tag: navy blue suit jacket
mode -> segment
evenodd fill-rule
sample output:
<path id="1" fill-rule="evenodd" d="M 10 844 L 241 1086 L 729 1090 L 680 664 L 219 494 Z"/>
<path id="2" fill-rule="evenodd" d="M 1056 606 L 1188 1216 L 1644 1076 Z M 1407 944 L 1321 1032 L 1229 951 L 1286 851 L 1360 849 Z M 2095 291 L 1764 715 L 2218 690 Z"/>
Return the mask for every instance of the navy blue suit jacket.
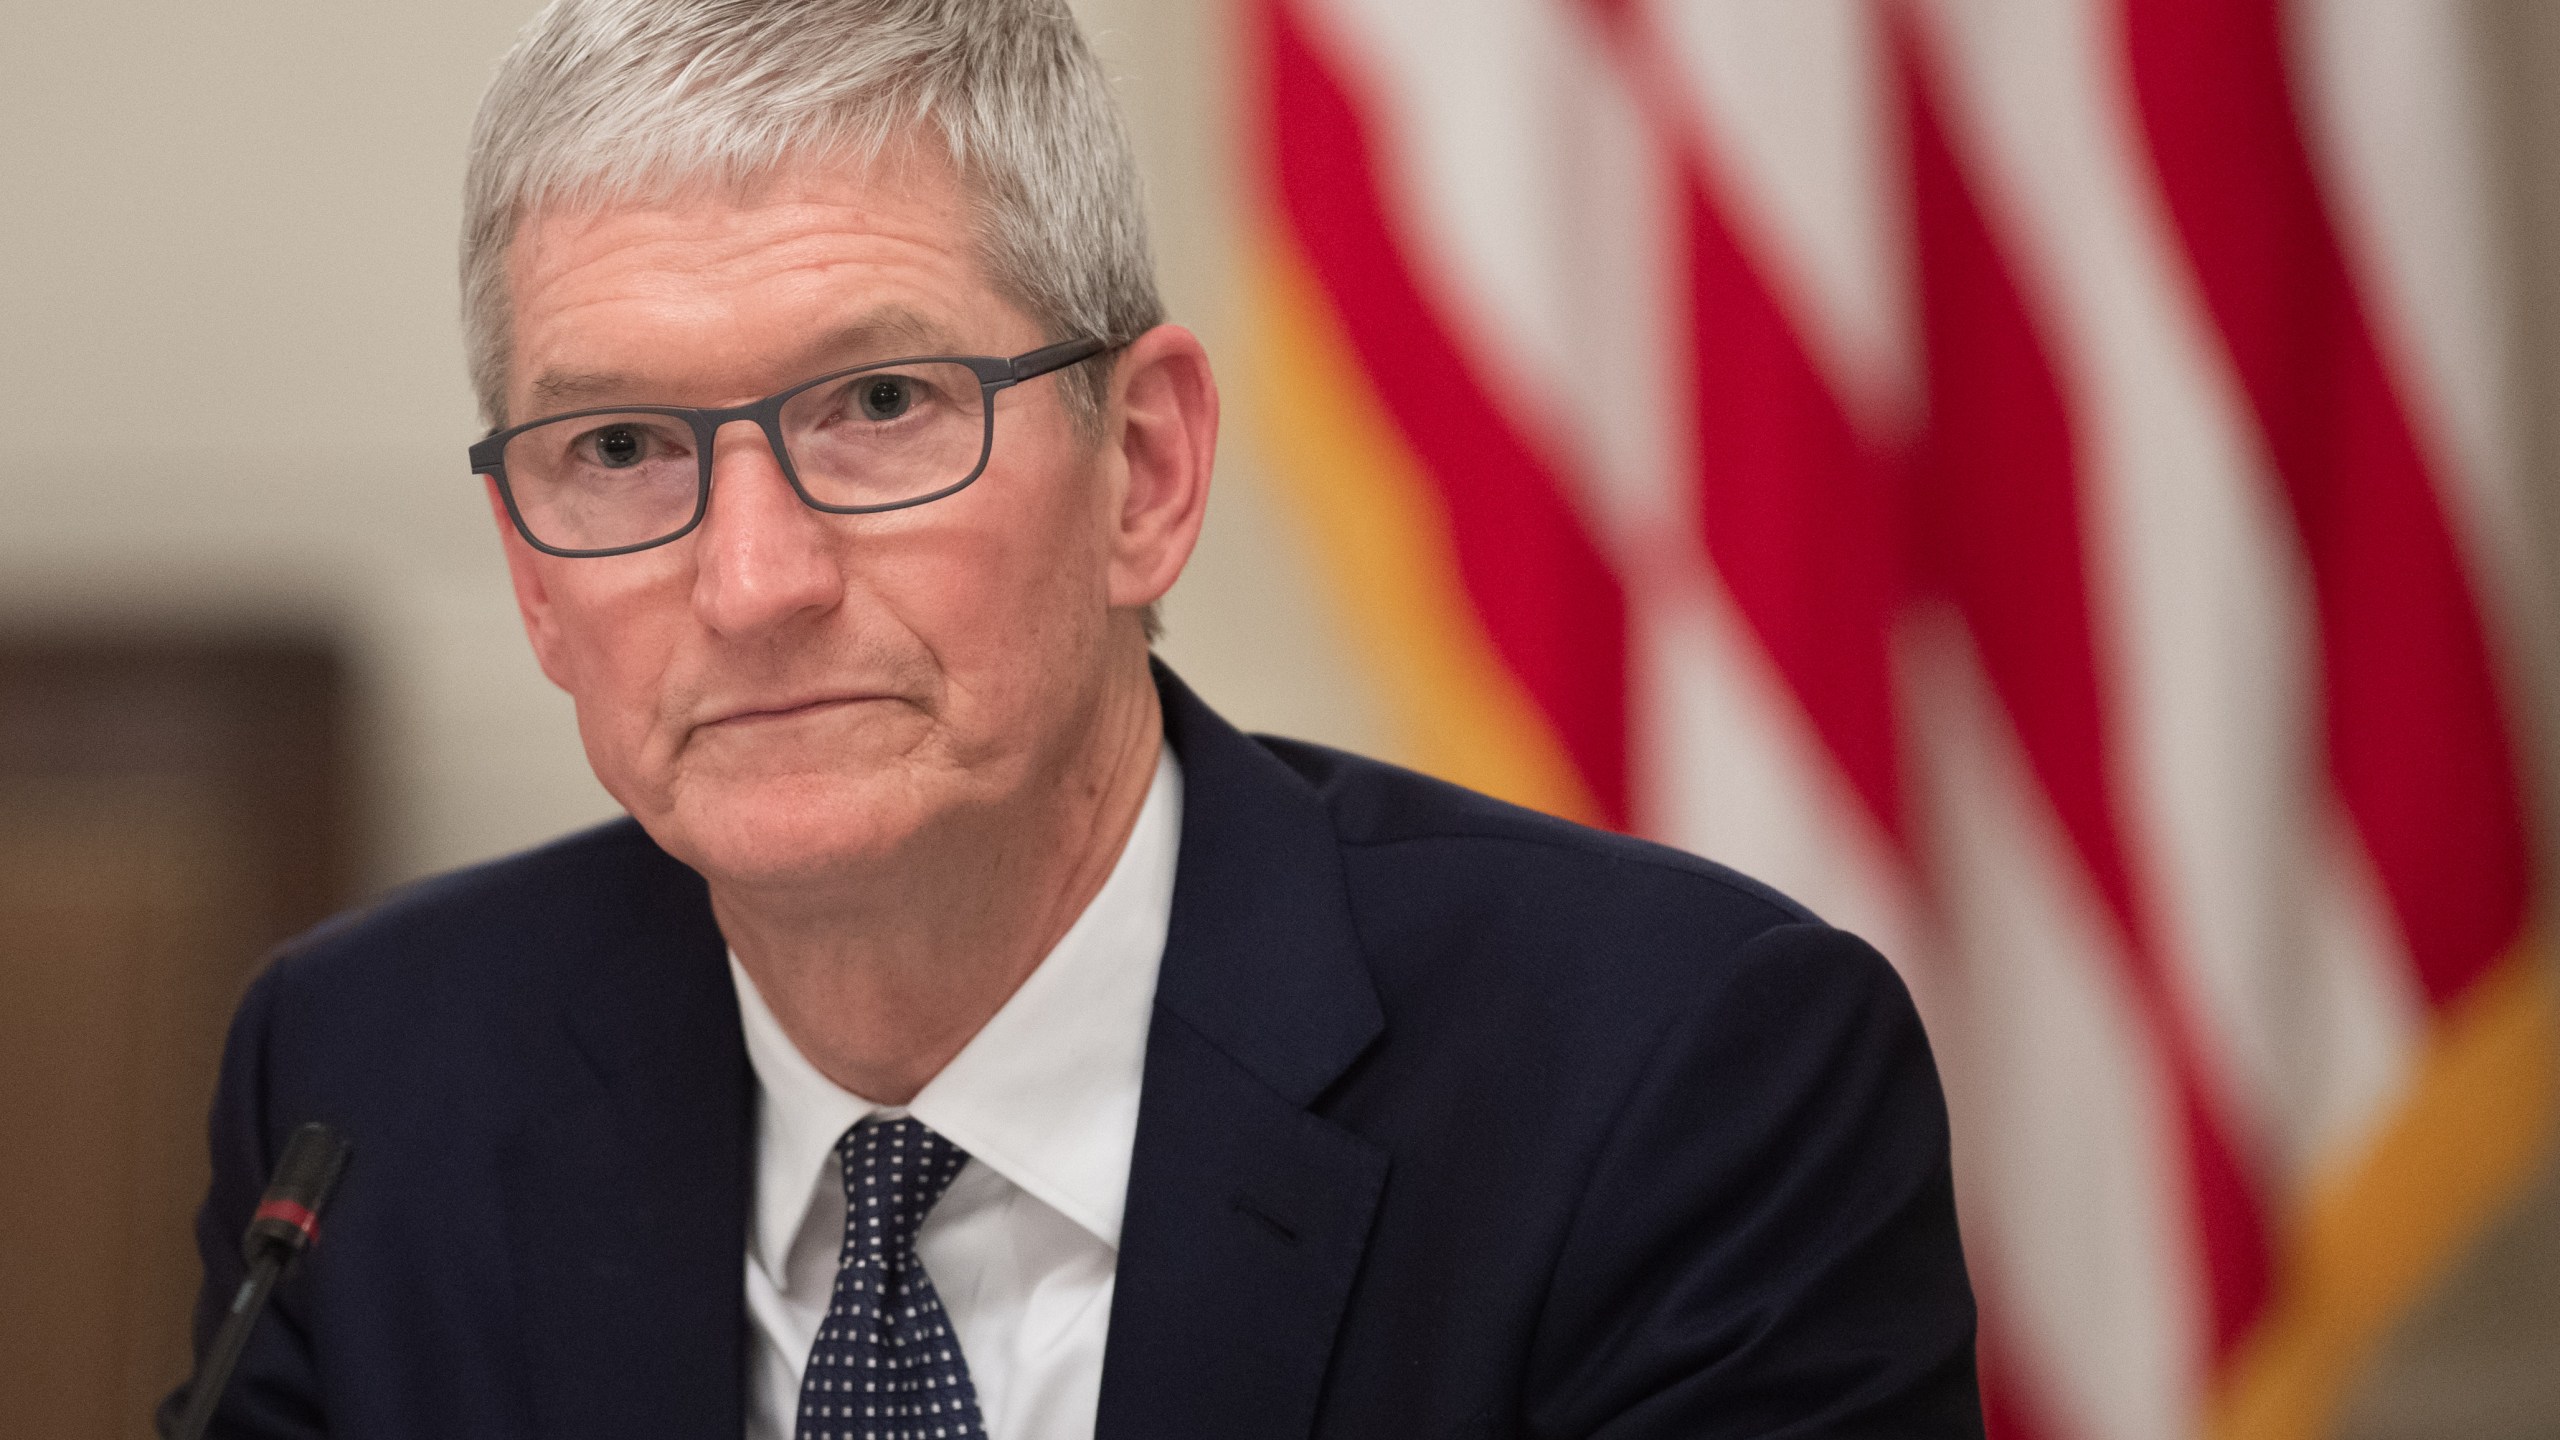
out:
<path id="1" fill-rule="evenodd" d="M 1971 1300 L 1959 1250 L 1943 1106 L 1926 1042 L 1901 984 L 1872 949 L 1759 884 L 1689 855 L 1580 828 L 1337 751 L 1240 735 L 1162 672 L 1166 726 L 1186 779 L 1175 901 L 1152 1022 L 1098 1419 L 1102 1440 L 1978 1435 Z M 705 884 L 627 820 L 420 886 L 291 944 L 250 990 L 233 1025 L 212 1120 L 213 1183 L 199 1223 L 205 1335 L 242 1272 L 237 1240 L 283 1137 L 305 1119 L 335 1124 L 356 1148 L 320 1247 L 280 1291 L 217 1421 L 217 1434 L 367 1440 L 736 1437 L 742 1429 L 753 1080 Z"/>

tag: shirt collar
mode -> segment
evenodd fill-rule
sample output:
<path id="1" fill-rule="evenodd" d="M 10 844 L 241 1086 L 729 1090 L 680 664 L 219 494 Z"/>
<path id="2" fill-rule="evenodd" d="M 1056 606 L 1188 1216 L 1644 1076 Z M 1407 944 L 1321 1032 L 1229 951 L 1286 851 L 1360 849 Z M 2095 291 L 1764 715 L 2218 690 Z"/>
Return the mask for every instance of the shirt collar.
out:
<path id="1" fill-rule="evenodd" d="M 1163 745 L 1145 802 L 1108 879 L 1069 930 L 1004 1005 L 904 1110 L 1009 1181 L 1116 1250 L 1134 1146 L 1148 1022 L 1169 923 L 1181 824 L 1182 790 L 1179 763 Z M 754 1246 L 761 1264 L 778 1275 L 844 1131 L 875 1113 L 899 1113 L 839 1088 L 798 1052 L 733 954 L 729 958 L 747 1049 L 760 1088 Z"/>

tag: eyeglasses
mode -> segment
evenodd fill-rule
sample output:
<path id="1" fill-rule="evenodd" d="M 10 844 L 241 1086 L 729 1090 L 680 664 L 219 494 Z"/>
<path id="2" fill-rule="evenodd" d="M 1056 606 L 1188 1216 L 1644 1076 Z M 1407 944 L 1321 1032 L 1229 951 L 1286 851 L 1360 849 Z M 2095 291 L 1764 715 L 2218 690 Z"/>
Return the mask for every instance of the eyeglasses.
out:
<path id="1" fill-rule="evenodd" d="M 617 555 L 668 543 L 692 531 L 708 511 L 716 431 L 728 423 L 751 420 L 762 430 L 786 478 L 804 504 L 832 514 L 866 514 L 921 505 L 958 492 L 980 476 L 992 452 L 996 392 L 1086 360 L 1112 347 L 1088 337 L 1051 345 L 1013 357 L 935 356 L 886 360 L 824 375 L 746 405 L 728 408 L 629 406 L 568 412 L 495 432 L 469 448 L 472 472 L 492 477 L 517 531 L 536 549 L 568 558 Z"/>

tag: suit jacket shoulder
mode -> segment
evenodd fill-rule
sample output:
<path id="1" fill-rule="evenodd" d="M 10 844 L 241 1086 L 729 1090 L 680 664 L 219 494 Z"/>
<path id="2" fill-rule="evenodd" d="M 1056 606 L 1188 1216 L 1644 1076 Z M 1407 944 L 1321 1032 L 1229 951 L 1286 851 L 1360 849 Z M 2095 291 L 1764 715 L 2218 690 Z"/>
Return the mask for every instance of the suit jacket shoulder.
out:
<path id="1" fill-rule="evenodd" d="M 1539 1007 L 1552 1004 L 1560 992 L 1588 986 L 1599 1004 L 1626 1003 L 1649 984 L 1693 984 L 1744 940 L 1778 926 L 1822 924 L 1811 911 L 1773 888 L 1711 860 L 1633 837 L 1596 830 L 1361 756 L 1295 741 L 1255 737 L 1311 787 L 1330 816 L 1372 959 L 1389 972 L 1418 951 L 1463 952 L 1475 966 L 1528 963 L 1535 972 L 1511 975 L 1510 995 Z"/>
<path id="2" fill-rule="evenodd" d="M 570 834 L 528 850 L 417 881 L 331 919 L 282 946 L 261 981 L 296 989 L 306 985 L 423 999 L 442 987 L 460 984 L 507 987 L 576 984 L 582 963 L 595 958 L 587 937 L 625 926 L 634 910 L 665 910 L 667 900 L 702 896 L 700 877 L 659 850 L 636 823 L 625 817 Z"/>
<path id="3" fill-rule="evenodd" d="M 1530 812 L 1393 767 L 1309 744 L 1238 736 L 1165 675 L 1166 717 L 1191 796 L 1142 1114 L 1104 1392 L 1106 1435 L 1298 1436 L 1979 1434 L 1972 1370 L 1973 1313 L 1955 1226 L 1945 1118 L 1925 1038 L 1898 976 L 1872 949 L 1767 887 L 1706 860 Z"/>
<path id="4" fill-rule="evenodd" d="M 1722 893 L 1727 903 L 1757 906 L 1789 923 L 1819 923 L 1811 911 L 1779 891 L 1715 861 L 1653 842 L 1585 826 L 1365 756 L 1285 737 L 1258 735 L 1251 738 L 1299 775 L 1332 814 L 1336 836 L 1348 847 L 1428 846 L 1434 842 L 1485 845 L 1484 855 L 1510 854 L 1518 865 L 1566 873 L 1586 864 L 1663 871 L 1691 877 Z"/>
<path id="5" fill-rule="evenodd" d="M 736 1434 L 742 1401 L 743 1304 L 739 1285 L 750 1081 L 720 938 L 701 881 L 626 820 L 407 888 L 289 943 L 253 984 L 234 1021 L 210 1124 L 213 1176 L 196 1230 L 207 1277 L 196 1316 L 199 1347 L 217 1323 L 240 1273 L 239 1234 L 287 1133 L 307 1119 L 332 1123 L 355 1147 L 319 1246 L 278 1293 L 216 1421 L 218 1436 Z"/>

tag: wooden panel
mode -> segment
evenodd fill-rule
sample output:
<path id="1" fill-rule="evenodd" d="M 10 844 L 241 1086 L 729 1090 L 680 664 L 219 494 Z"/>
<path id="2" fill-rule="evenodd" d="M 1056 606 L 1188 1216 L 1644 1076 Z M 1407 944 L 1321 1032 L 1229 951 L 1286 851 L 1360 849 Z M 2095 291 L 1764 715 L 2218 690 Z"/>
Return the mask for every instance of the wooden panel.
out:
<path id="1" fill-rule="evenodd" d="M 198 1279 L 189 1223 L 204 1182 L 203 1120 L 225 1020 L 262 952 L 341 901 L 351 873 L 343 711 L 337 668 L 324 651 L 292 643 L 0 643 L 0 1147 L 8 1178 L 0 1191 L 0 1435 L 126 1438 L 147 1433 L 150 1409 L 187 1368 L 185 1316 Z"/>

